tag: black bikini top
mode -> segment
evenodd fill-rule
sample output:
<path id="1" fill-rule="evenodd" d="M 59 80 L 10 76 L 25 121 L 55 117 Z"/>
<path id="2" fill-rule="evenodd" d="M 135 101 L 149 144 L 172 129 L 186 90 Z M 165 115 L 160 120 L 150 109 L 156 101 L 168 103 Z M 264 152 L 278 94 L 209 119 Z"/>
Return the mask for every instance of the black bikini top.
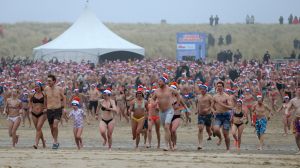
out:
<path id="1" fill-rule="evenodd" d="M 243 112 L 237 113 L 234 111 L 234 117 L 236 117 L 240 118 L 244 116 L 244 113 Z"/>
<path id="2" fill-rule="evenodd" d="M 108 109 L 107 108 L 102 106 L 101 109 L 103 111 L 112 111 Z M 110 101 L 110 107 L 108 108 L 112 108 L 112 105 Z"/>
<path id="3" fill-rule="evenodd" d="M 44 104 L 44 96 L 42 92 L 42 94 L 43 96 L 40 98 L 39 99 L 35 97 L 35 94 L 33 95 L 31 100 L 33 104 L 34 103 L 37 103 Z"/>

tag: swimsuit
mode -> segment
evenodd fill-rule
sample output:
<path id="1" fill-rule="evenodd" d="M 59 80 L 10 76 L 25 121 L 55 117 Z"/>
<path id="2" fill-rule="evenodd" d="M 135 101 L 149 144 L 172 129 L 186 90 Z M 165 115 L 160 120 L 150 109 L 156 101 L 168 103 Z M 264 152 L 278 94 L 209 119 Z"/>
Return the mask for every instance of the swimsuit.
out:
<path id="1" fill-rule="evenodd" d="M 154 123 L 155 121 L 160 119 L 159 116 L 150 116 L 148 117 L 150 121 L 151 119 Z"/>
<path id="2" fill-rule="evenodd" d="M 14 122 L 13 123 L 17 121 L 18 118 L 22 119 L 21 118 L 21 116 L 13 116 L 15 117 L 8 116 L 7 120 Z"/>
<path id="3" fill-rule="evenodd" d="M 83 123 L 85 114 L 82 109 L 77 109 L 76 111 L 74 110 L 71 111 L 69 115 L 69 117 L 72 117 L 74 121 L 73 127 L 76 128 L 83 128 Z"/>
<path id="4" fill-rule="evenodd" d="M 267 120 L 266 117 L 261 118 L 256 120 L 256 126 L 255 124 L 256 128 L 256 132 L 258 136 L 259 136 L 265 133 L 267 124 Z"/>
<path id="5" fill-rule="evenodd" d="M 108 127 L 108 124 L 114 119 L 112 118 L 108 120 L 106 120 L 102 119 L 102 120 Z"/>
<path id="6" fill-rule="evenodd" d="M 235 112 L 237 111 L 233 111 L 233 116 L 238 118 L 242 118 L 244 115 L 244 113 L 243 112 L 237 113 Z M 238 124 L 234 123 L 232 124 L 236 125 L 237 129 L 238 128 L 242 125 L 243 125 L 243 122 Z"/>
<path id="7" fill-rule="evenodd" d="M 138 122 L 144 120 L 145 116 L 139 117 L 141 118 L 137 118 L 133 116 L 131 117 L 134 121 Z M 137 109 L 139 106 L 137 102 L 135 102 L 134 105 L 134 109 Z M 145 103 L 143 100 L 142 103 L 141 107 L 145 110 Z"/>
<path id="8" fill-rule="evenodd" d="M 41 104 L 44 104 L 44 96 L 42 92 L 43 97 L 39 98 L 39 99 L 35 97 L 35 93 L 31 99 L 32 103 L 35 104 L 39 104 L 37 103 Z M 32 112 L 32 115 L 36 117 L 37 118 L 41 117 L 41 116 L 45 113 L 41 112 L 37 114 Z"/>
<path id="9" fill-rule="evenodd" d="M 171 121 L 172 123 L 175 119 L 180 118 L 181 118 L 181 115 L 173 115 L 173 117 Z"/>

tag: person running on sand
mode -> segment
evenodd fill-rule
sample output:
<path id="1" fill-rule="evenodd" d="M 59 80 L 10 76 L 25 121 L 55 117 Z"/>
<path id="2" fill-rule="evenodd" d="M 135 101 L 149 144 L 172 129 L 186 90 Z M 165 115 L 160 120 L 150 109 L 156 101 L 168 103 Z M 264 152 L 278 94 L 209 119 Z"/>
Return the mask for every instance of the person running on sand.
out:
<path id="1" fill-rule="evenodd" d="M 43 135 L 42 128 L 46 119 L 46 110 L 44 104 L 44 98 L 43 87 L 42 89 L 43 84 L 39 81 L 37 81 L 35 87 L 35 92 L 31 95 L 30 96 L 29 107 L 29 111 L 32 115 L 32 117 L 33 123 L 36 129 L 36 132 L 35 143 L 33 146 L 34 150 L 38 148 L 39 141 L 41 138 L 44 149 L 46 146 L 45 140 Z"/>
<path id="2" fill-rule="evenodd" d="M 240 99 L 239 98 L 236 102 L 236 107 L 231 111 L 233 112 L 232 119 L 232 133 L 234 140 L 234 144 L 236 147 L 238 152 L 240 152 L 241 139 L 243 131 L 245 126 L 244 125 L 244 121 L 246 120 L 248 120 L 247 115 L 247 114 L 243 108 L 243 101 Z M 246 122 L 247 123 L 249 121 L 246 121 Z"/>
<path id="3" fill-rule="evenodd" d="M 148 101 L 148 143 L 147 148 L 151 148 L 152 136 L 152 127 L 154 124 L 157 137 L 157 148 L 160 148 L 160 125 L 159 110 L 157 106 L 157 101 L 156 103 L 153 99 L 153 95 L 154 91 L 153 92 L 150 96 L 149 100 Z"/>
<path id="4" fill-rule="evenodd" d="M 88 108 L 89 114 L 92 116 L 94 116 L 98 107 L 98 102 L 100 95 L 100 94 L 98 90 L 95 85 L 96 84 L 91 84 L 91 87 L 89 91 L 88 92 L 89 105 Z"/>
<path id="5" fill-rule="evenodd" d="M 67 118 L 68 120 L 71 116 L 72 118 L 74 123 L 73 125 L 73 129 L 74 137 L 77 147 L 78 151 L 79 150 L 83 147 L 83 144 L 81 136 L 83 131 L 84 121 L 84 120 L 86 116 L 85 112 L 81 109 L 79 107 L 79 102 L 75 100 L 73 100 L 71 104 L 73 109 L 69 114 Z"/>
<path id="6" fill-rule="evenodd" d="M 213 101 L 212 110 L 215 116 L 214 124 L 213 129 L 214 134 L 219 138 L 219 140 L 216 145 L 220 145 L 222 141 L 222 137 L 221 135 L 220 128 L 223 127 L 223 130 L 222 130 L 225 141 L 227 153 L 230 149 L 230 139 L 229 135 L 230 123 L 230 112 L 229 112 L 233 107 L 230 97 L 230 96 L 225 93 L 224 92 L 224 83 L 221 81 L 220 81 L 216 83 L 216 89 L 217 93 L 213 96 Z"/>
<path id="7" fill-rule="evenodd" d="M 57 149 L 59 148 L 59 144 L 57 139 L 58 137 L 58 125 L 64 111 L 64 115 L 66 110 L 61 107 L 67 107 L 66 104 L 66 99 L 64 95 L 64 93 L 61 87 L 55 85 L 56 81 L 56 77 L 53 75 L 48 75 L 47 81 L 48 85 L 45 89 L 45 104 L 47 111 L 47 116 L 51 131 L 52 136 L 53 138 L 53 142 L 52 149 Z"/>
<path id="8" fill-rule="evenodd" d="M 270 120 L 270 116 L 272 115 L 271 110 L 264 102 L 263 96 L 259 94 L 258 96 L 257 94 L 257 102 L 253 107 L 253 113 L 257 116 L 255 125 L 256 131 L 259 141 L 258 151 L 263 149 L 264 141 L 264 136 L 266 129 L 267 125 L 267 121 Z"/>
<path id="9" fill-rule="evenodd" d="M 166 75 L 165 75 L 159 79 L 158 82 L 159 88 L 155 91 L 154 96 L 154 100 L 158 102 L 158 104 L 160 111 L 160 119 L 162 124 L 164 128 L 165 134 L 165 144 L 164 151 L 173 150 L 173 149 L 171 142 L 171 138 L 170 125 L 174 114 L 174 110 L 172 106 L 172 99 L 170 99 L 172 96 L 173 93 L 175 97 L 176 97 L 178 102 L 180 102 L 180 96 L 177 91 L 167 86 L 167 84 L 168 80 Z"/>
<path id="10" fill-rule="evenodd" d="M 208 86 L 201 84 L 198 85 L 201 95 L 200 94 L 197 98 L 197 108 L 196 114 L 198 114 L 198 148 L 196 149 L 201 150 L 203 147 L 203 133 L 204 127 L 205 127 L 209 137 L 208 138 L 207 140 L 211 140 L 211 136 L 212 134 L 211 130 L 212 120 L 213 115 L 212 114 L 212 110 L 213 98 L 211 95 L 207 94 L 208 88 Z"/>
<path id="11" fill-rule="evenodd" d="M 172 104 L 174 110 L 174 114 L 172 119 L 171 122 L 170 128 L 171 134 L 171 140 L 173 149 L 176 150 L 177 148 L 176 143 L 177 145 L 177 129 L 180 125 L 181 121 L 181 113 L 184 109 L 186 112 L 186 113 L 190 113 L 189 109 L 185 103 L 184 102 L 182 98 L 181 97 L 179 102 L 178 99 L 176 96 L 177 95 L 173 93 L 171 98 L 173 103 Z M 175 90 L 177 90 L 177 84 L 173 83 L 172 83 L 170 87 Z"/>
<path id="12" fill-rule="evenodd" d="M 292 118 L 290 114 L 289 113 L 287 114 L 285 113 L 289 103 L 289 96 L 287 95 L 285 95 L 283 99 L 284 99 L 281 107 L 279 108 L 278 108 L 277 112 L 280 113 L 281 113 L 282 117 L 283 128 L 284 132 L 283 136 L 287 136 L 288 134 L 288 130 L 290 130 L 291 122 L 292 122 Z"/>
<path id="13" fill-rule="evenodd" d="M 9 135 L 12 139 L 12 147 L 15 148 L 15 145 L 18 143 L 19 135 L 16 133 L 21 121 L 22 113 L 22 109 L 21 111 L 22 106 L 21 102 L 18 98 L 17 90 L 16 89 L 12 89 L 11 93 L 11 97 L 7 99 L 7 100 L 5 103 L 4 112 L 2 112 L 8 116 L 7 121 L 8 119 L 8 129 Z"/>
<path id="14" fill-rule="evenodd" d="M 296 90 L 296 97 L 292 99 L 288 105 L 288 106 L 286 110 L 286 114 L 289 115 L 291 114 L 291 110 L 294 109 L 294 118 L 293 123 L 295 136 L 295 140 L 299 151 L 296 154 L 300 155 L 300 85 L 298 85 L 298 88 Z"/>
<path id="15" fill-rule="evenodd" d="M 115 105 L 115 103 L 110 97 L 112 93 L 110 89 L 107 89 L 103 91 L 103 99 L 99 101 L 96 116 L 97 121 L 98 119 L 100 120 L 99 126 L 99 130 L 104 142 L 103 141 L 103 146 L 106 146 L 107 142 L 108 144 L 108 149 L 111 150 L 112 148 L 112 136 L 115 125 L 114 113 L 117 113 L 117 109 Z M 99 114 L 100 108 L 102 112 L 99 119 Z"/>
<path id="16" fill-rule="evenodd" d="M 147 111 L 148 111 L 147 102 L 148 101 L 144 100 L 144 95 L 143 90 L 142 88 L 138 88 L 136 93 L 136 97 L 130 104 L 129 112 L 131 113 L 131 119 L 132 132 L 133 140 L 137 141 L 136 142 L 136 144 L 135 148 L 138 149 L 139 144 L 140 140 L 140 135 L 141 131 L 143 128 Z"/>
<path id="17" fill-rule="evenodd" d="M 22 109 L 23 113 L 22 120 L 22 127 L 25 127 L 25 120 L 28 119 L 29 125 L 30 128 L 31 126 L 31 119 L 29 111 L 29 106 L 28 108 L 29 102 L 29 96 L 26 88 L 24 88 L 23 92 L 20 96 L 20 99 L 22 103 Z"/>

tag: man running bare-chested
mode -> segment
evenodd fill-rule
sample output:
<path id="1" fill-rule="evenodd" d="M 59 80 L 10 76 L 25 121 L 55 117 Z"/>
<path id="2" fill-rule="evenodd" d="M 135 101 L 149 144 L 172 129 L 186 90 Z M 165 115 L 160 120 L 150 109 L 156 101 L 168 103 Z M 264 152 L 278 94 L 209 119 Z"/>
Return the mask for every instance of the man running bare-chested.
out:
<path id="1" fill-rule="evenodd" d="M 296 90 L 296 97 L 291 100 L 286 111 L 286 114 L 289 114 L 291 110 L 292 109 L 296 110 L 294 112 L 294 130 L 296 143 L 299 150 L 296 154 L 300 155 L 300 87 L 298 84 L 298 88 Z"/>
<path id="2" fill-rule="evenodd" d="M 173 148 L 171 144 L 171 138 L 170 125 L 174 114 L 174 110 L 172 106 L 172 100 L 171 98 L 173 93 L 177 98 L 179 100 L 177 100 L 179 103 L 180 99 L 179 95 L 177 91 L 167 86 L 167 84 L 166 84 L 168 80 L 166 77 L 161 77 L 158 81 L 159 88 L 155 91 L 154 96 L 154 101 L 155 99 L 158 103 L 158 104 L 160 111 L 160 115 L 161 123 L 163 124 L 165 132 L 165 146 L 163 150 L 166 151 L 170 150 L 169 149 L 173 150 Z"/>
<path id="3" fill-rule="evenodd" d="M 60 87 L 55 85 L 56 81 L 56 77 L 53 75 L 48 75 L 48 80 L 47 78 L 48 85 L 45 89 L 45 106 L 47 110 L 47 114 L 48 120 L 50 126 L 51 132 L 53 139 L 53 144 L 52 149 L 57 149 L 59 148 L 59 144 L 57 140 L 58 134 L 58 124 L 61 119 L 62 114 L 63 110 L 65 114 L 65 109 L 61 108 L 63 107 L 67 107 L 66 104 L 66 99 L 64 95 L 63 89 Z"/>
<path id="4" fill-rule="evenodd" d="M 225 93 L 224 92 L 224 84 L 222 81 L 218 81 L 216 85 L 216 89 L 217 93 L 214 95 L 213 100 L 213 106 L 212 110 L 215 116 L 214 127 L 213 125 L 213 130 L 215 134 L 219 139 L 217 145 L 220 145 L 222 141 L 222 137 L 221 135 L 220 128 L 223 127 L 223 130 L 222 130 L 225 141 L 227 151 L 231 150 L 230 149 L 230 140 L 229 136 L 230 122 L 230 115 L 231 117 L 229 110 L 231 110 L 233 107 L 230 96 Z"/>
<path id="5" fill-rule="evenodd" d="M 201 95 L 198 96 L 197 101 L 197 110 L 196 114 L 198 114 L 198 129 L 199 127 L 198 134 L 198 150 L 202 149 L 203 147 L 203 133 L 204 127 L 205 127 L 209 137 L 208 140 L 211 140 L 211 134 L 212 136 L 211 129 L 212 116 L 211 110 L 213 102 L 213 98 L 211 95 L 207 94 L 208 89 L 209 88 L 205 85 L 200 84 L 199 86 L 201 94 Z"/>

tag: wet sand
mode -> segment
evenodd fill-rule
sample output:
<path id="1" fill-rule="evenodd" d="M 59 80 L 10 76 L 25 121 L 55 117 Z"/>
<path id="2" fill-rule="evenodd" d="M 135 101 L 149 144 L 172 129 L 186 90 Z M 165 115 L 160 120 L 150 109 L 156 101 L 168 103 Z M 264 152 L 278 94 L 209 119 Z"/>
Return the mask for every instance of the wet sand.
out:
<path id="1" fill-rule="evenodd" d="M 84 149 L 77 151 L 73 137 L 72 126 L 72 120 L 59 127 L 59 140 L 61 148 L 58 150 L 51 150 L 52 141 L 48 124 L 46 121 L 43 130 L 47 143 L 47 148 L 43 150 L 41 146 L 36 150 L 32 148 L 34 142 L 35 132 L 34 128 L 29 128 L 27 122 L 25 127 L 20 126 L 17 133 L 21 136 L 15 149 L 11 149 L 10 139 L 7 132 L 6 120 L 2 117 L 0 120 L 0 167 L 81 167 L 85 166 L 92 167 L 170 167 L 208 167 L 213 168 L 226 167 L 247 167 L 251 168 L 264 167 L 270 168 L 279 167 L 295 167 L 300 168 L 300 155 L 294 155 L 297 149 L 294 140 L 294 135 L 290 133 L 287 137 L 282 137 L 283 131 L 280 115 L 277 115 L 269 122 L 266 137 L 264 150 L 260 151 L 256 150 L 258 141 L 254 132 L 254 128 L 248 125 L 245 129 L 242 139 L 241 153 L 239 155 L 232 145 L 230 153 L 226 153 L 224 141 L 221 146 L 215 145 L 218 138 L 214 138 L 210 141 L 206 141 L 207 135 L 205 132 L 204 150 L 197 151 L 197 135 L 196 116 L 192 116 L 192 124 L 188 126 L 181 126 L 178 130 L 178 143 L 176 151 L 163 152 L 162 149 L 156 149 L 156 135 L 153 131 L 153 139 L 152 148 L 146 150 L 142 137 L 139 150 L 134 150 L 134 141 L 132 141 L 131 130 L 129 124 L 123 122 L 118 122 L 115 128 L 113 136 L 113 150 L 109 151 L 102 144 L 98 129 L 98 121 L 92 121 L 91 125 L 85 125 L 83 136 Z M 231 135 L 231 144 L 234 141 Z M 163 136 L 163 130 L 161 129 L 162 138 Z"/>

